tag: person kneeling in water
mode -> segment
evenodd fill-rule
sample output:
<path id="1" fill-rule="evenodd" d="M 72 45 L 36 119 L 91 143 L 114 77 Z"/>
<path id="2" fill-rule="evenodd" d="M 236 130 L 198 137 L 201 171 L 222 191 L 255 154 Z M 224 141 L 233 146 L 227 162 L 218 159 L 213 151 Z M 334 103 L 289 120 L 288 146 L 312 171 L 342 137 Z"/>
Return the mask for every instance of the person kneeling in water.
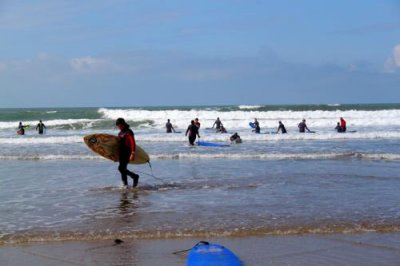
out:
<path id="1" fill-rule="evenodd" d="M 238 143 L 242 143 L 242 141 L 239 135 L 237 134 L 239 133 L 235 133 L 230 137 L 230 141 L 233 142 Z"/>
<path id="2" fill-rule="evenodd" d="M 118 118 L 116 121 L 116 125 L 120 130 L 118 135 L 119 143 L 119 165 L 118 169 L 121 174 L 121 178 L 124 186 L 128 186 L 127 176 L 130 176 L 133 180 L 133 187 L 136 187 L 138 185 L 139 175 L 136 174 L 128 170 L 127 167 L 129 161 L 133 161 L 135 157 L 135 151 L 136 145 L 133 131 L 131 130 L 129 125 L 125 121 L 123 118 Z"/>
<path id="3" fill-rule="evenodd" d="M 339 122 L 338 121 L 336 128 L 335 126 L 335 130 L 339 133 L 343 133 L 342 127 L 341 127 Z"/>

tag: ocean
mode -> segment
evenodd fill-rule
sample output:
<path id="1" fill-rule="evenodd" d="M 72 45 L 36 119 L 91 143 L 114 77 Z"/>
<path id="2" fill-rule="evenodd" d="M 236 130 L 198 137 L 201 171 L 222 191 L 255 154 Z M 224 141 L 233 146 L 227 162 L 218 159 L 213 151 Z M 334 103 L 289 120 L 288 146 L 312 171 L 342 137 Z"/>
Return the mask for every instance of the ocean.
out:
<path id="1" fill-rule="evenodd" d="M 332 104 L 328 105 L 267 105 L 216 106 L 94 108 L 40 108 L 0 109 L 0 244 L 124 238 L 137 239 L 149 238 L 154 239 L 189 237 L 201 238 L 227 236 L 283 235 L 370 232 L 400 232 L 400 194 L 398 190 L 400 183 L 400 104 L 364 104 L 348 105 Z M 129 165 L 130 169 L 140 175 L 138 189 L 123 189 L 116 163 L 102 158 L 90 151 L 83 141 L 83 136 L 94 133 L 118 134 L 114 121 L 119 117 L 124 117 L 134 130 L 137 143 L 149 153 L 152 165 Z M 190 121 L 198 116 L 201 124 L 200 140 L 231 145 L 227 147 L 189 147 L 185 132 Z M 229 133 L 222 134 L 210 129 L 218 116 Z M 341 116 L 346 120 L 348 133 L 337 133 L 334 129 Z M 297 125 L 304 118 L 312 133 L 298 133 Z M 248 124 L 258 118 L 262 134 L 254 134 Z M 242 137 L 243 144 L 231 144 L 228 137 L 236 132 Z M 165 134 L 165 124 L 168 118 L 179 133 Z M 40 119 L 47 126 L 45 134 L 39 135 L 34 129 Z M 24 136 L 16 135 L 19 121 L 29 126 Z M 288 129 L 288 134 L 275 134 L 280 120 Z"/>

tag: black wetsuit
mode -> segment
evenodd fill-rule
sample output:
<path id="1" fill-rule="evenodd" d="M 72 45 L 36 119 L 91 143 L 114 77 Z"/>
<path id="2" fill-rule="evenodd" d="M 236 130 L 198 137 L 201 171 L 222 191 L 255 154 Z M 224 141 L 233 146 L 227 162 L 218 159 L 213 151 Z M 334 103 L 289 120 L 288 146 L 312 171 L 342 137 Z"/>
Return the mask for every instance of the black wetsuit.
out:
<path id="1" fill-rule="evenodd" d="M 238 133 L 233 134 L 230 138 L 230 141 L 233 142 L 240 143 L 242 142 L 240 136 L 239 137 Z"/>
<path id="2" fill-rule="evenodd" d="M 173 126 L 172 125 L 170 122 L 167 122 L 165 126 L 166 126 L 166 132 L 168 133 L 172 133 Z"/>
<path id="3" fill-rule="evenodd" d="M 299 132 L 304 133 L 306 128 L 309 132 L 309 130 L 307 126 L 306 126 L 305 122 L 302 122 L 298 124 L 299 130 Z"/>
<path id="4" fill-rule="evenodd" d="M 214 124 L 215 125 L 217 130 L 220 130 L 222 123 L 220 120 L 216 120 Z"/>
<path id="5" fill-rule="evenodd" d="M 335 131 L 336 129 L 338 133 L 343 133 L 344 132 L 341 126 L 338 124 L 335 129 Z"/>
<path id="6" fill-rule="evenodd" d="M 36 131 L 37 129 L 39 134 L 43 134 L 44 133 L 44 129 L 47 127 L 42 123 L 38 123 L 37 127 L 36 125 Z"/>
<path id="7" fill-rule="evenodd" d="M 260 128 L 259 123 L 257 120 L 255 123 L 254 121 L 255 129 L 255 133 L 260 133 Z"/>
<path id="8" fill-rule="evenodd" d="M 286 134 L 287 132 L 287 131 L 284 125 L 281 123 L 280 125 L 279 123 L 278 131 L 278 133 L 280 129 L 282 133 L 282 134 Z"/>
<path id="9" fill-rule="evenodd" d="M 131 129 L 127 129 L 127 130 L 122 131 L 118 134 L 119 142 L 119 165 L 118 170 L 119 170 L 121 174 L 121 178 L 124 185 L 128 185 L 127 175 L 128 176 L 130 176 L 134 181 L 134 185 L 132 186 L 136 186 L 138 181 L 139 176 L 136 174 L 128 170 L 127 167 L 131 154 L 131 148 L 128 140 L 127 139 L 129 134 L 133 139 L 133 145 L 135 145 L 134 140 L 134 134 L 132 130 Z"/>
<path id="10" fill-rule="evenodd" d="M 197 137 L 199 128 L 195 125 L 191 125 L 193 124 L 189 125 L 188 130 L 187 128 L 186 135 L 189 131 L 188 140 L 189 138 L 189 143 L 192 145 L 194 145 L 194 141 L 196 140 L 196 135 Z"/>

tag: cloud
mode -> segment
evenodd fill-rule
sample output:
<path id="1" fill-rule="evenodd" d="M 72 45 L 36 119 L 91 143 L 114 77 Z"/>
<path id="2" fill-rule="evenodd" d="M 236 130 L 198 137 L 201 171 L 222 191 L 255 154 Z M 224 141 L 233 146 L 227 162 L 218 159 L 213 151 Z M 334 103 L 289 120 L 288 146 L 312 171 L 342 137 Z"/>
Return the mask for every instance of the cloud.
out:
<path id="1" fill-rule="evenodd" d="M 393 48 L 393 54 L 391 57 L 387 58 L 384 64 L 384 68 L 385 72 L 389 73 L 393 73 L 397 71 L 400 67 L 400 43 Z"/>
<path id="2" fill-rule="evenodd" d="M 206 94 L 212 93 L 213 97 L 208 104 L 231 104 L 235 102 L 300 103 L 342 102 L 356 102 L 389 101 L 400 93 L 395 90 L 399 80 L 398 75 L 388 75 L 368 66 L 368 62 L 354 62 L 350 67 L 333 64 L 320 65 L 300 64 L 286 61 L 275 54 L 262 51 L 257 54 L 246 56 L 199 57 L 192 54 L 170 51 L 136 51 L 134 52 L 91 56 L 87 55 L 68 58 L 47 53 L 41 53 L 31 58 L 0 61 L 0 93 L 10 96 L 0 100 L 2 106 L 14 106 L 18 105 L 29 106 L 33 104 L 40 106 L 59 105 L 65 106 L 78 105 L 82 106 L 152 104 L 158 105 L 183 104 L 204 104 L 204 99 L 193 97 L 187 90 L 200 91 Z M 394 52 L 389 61 L 393 70 L 400 68 L 400 45 L 395 47 Z M 122 99 L 116 100 L 112 97 L 93 98 L 93 94 L 108 95 L 111 87 L 118 94 L 127 95 Z M 79 94 L 79 99 L 73 96 Z"/>
<path id="3" fill-rule="evenodd" d="M 77 71 L 78 72 L 88 72 L 92 71 L 105 70 L 109 67 L 109 63 L 105 59 L 92 57 L 90 56 L 84 56 L 86 57 L 73 58 L 69 60 L 69 63 L 73 70 Z"/>
<path id="4" fill-rule="evenodd" d="M 394 60 L 397 67 L 400 67 L 400 44 L 396 46 L 395 45 L 394 52 Z"/>

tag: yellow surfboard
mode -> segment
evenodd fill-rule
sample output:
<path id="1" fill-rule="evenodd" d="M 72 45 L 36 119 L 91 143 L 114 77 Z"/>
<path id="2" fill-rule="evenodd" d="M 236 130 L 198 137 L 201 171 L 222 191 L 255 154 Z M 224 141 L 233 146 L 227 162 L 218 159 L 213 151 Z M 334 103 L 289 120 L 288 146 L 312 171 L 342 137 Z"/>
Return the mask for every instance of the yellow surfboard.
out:
<path id="1" fill-rule="evenodd" d="M 93 151 L 98 154 L 104 157 L 113 161 L 118 161 L 119 157 L 119 152 L 118 137 L 108 134 L 92 134 L 84 137 L 84 141 L 87 146 Z M 135 156 L 134 160 L 129 162 L 131 164 L 144 164 L 150 162 L 150 157 L 140 146 L 136 145 Z"/>

